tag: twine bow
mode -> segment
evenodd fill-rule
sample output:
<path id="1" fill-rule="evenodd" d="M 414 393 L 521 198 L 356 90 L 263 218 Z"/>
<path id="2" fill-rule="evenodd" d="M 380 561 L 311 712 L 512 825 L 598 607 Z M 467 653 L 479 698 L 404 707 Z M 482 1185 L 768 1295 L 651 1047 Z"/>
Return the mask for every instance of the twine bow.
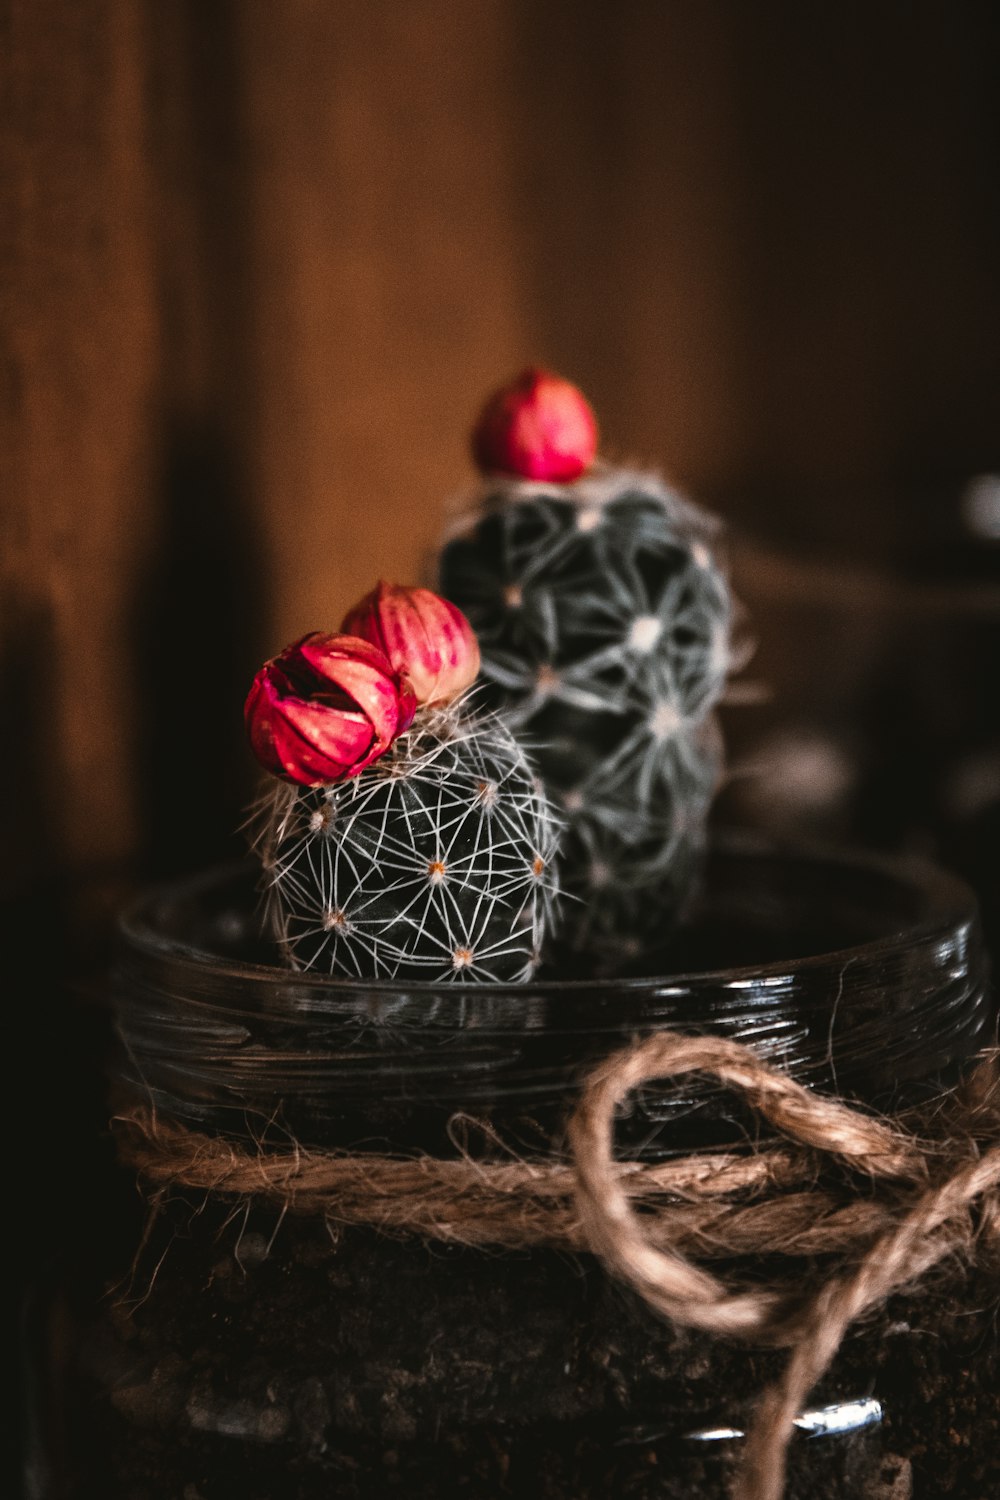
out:
<path id="1" fill-rule="evenodd" d="M 662 1316 L 713 1333 L 791 1349 L 782 1379 L 760 1398 L 734 1483 L 733 1500 L 781 1500 L 787 1448 L 795 1417 L 810 1390 L 830 1365 L 852 1321 L 956 1251 L 974 1257 L 978 1240 L 1000 1244 L 1000 1051 L 985 1054 L 962 1088 L 928 1118 L 894 1123 L 809 1091 L 737 1041 L 662 1032 L 610 1056 L 586 1078 L 568 1132 L 572 1161 L 556 1157 L 481 1161 L 463 1153 L 451 1160 L 257 1148 L 197 1133 L 139 1107 L 117 1118 L 125 1158 L 158 1191 L 174 1186 L 269 1199 L 285 1210 L 468 1245 L 546 1245 L 594 1253 Z M 712 1076 L 745 1099 L 786 1140 L 748 1154 L 706 1153 L 655 1164 L 615 1162 L 613 1148 L 615 1114 L 629 1094 L 644 1084 L 694 1072 Z M 729 1258 L 777 1251 L 786 1256 L 840 1255 L 840 1267 L 816 1290 L 803 1292 L 801 1281 L 735 1289 L 687 1257 Z M 875 1191 L 853 1198 L 817 1184 L 824 1154 L 871 1179 Z"/>
<path id="2" fill-rule="evenodd" d="M 787 1447 L 801 1403 L 831 1363 L 850 1324 L 866 1310 L 956 1251 L 972 1252 L 979 1232 L 1000 1241 L 1000 1147 L 997 1128 L 996 1053 L 984 1058 L 971 1081 L 966 1105 L 958 1111 L 962 1132 L 933 1145 L 835 1100 L 815 1095 L 735 1041 L 660 1034 L 610 1058 L 589 1077 L 570 1127 L 581 1221 L 587 1241 L 612 1271 L 634 1287 L 650 1306 L 677 1323 L 792 1349 L 782 1379 L 760 1399 L 733 1490 L 733 1500 L 779 1500 L 783 1492 Z M 711 1075 L 740 1093 L 768 1122 L 792 1140 L 825 1153 L 913 1195 L 909 1204 L 876 1203 L 856 1218 L 850 1233 L 824 1241 L 822 1222 L 816 1248 L 854 1251 L 855 1261 L 805 1297 L 789 1286 L 731 1292 L 721 1280 L 694 1265 L 675 1250 L 658 1248 L 646 1230 L 612 1161 L 615 1107 L 641 1083 L 695 1072 Z M 823 1195 L 806 1192 L 798 1203 L 777 1199 L 781 1219 L 799 1221 L 824 1211 Z M 784 1235 L 777 1231 L 766 1248 L 789 1251 Z M 969 1211 L 980 1200 L 978 1225 Z M 981 1151 L 984 1137 L 995 1142 Z"/>

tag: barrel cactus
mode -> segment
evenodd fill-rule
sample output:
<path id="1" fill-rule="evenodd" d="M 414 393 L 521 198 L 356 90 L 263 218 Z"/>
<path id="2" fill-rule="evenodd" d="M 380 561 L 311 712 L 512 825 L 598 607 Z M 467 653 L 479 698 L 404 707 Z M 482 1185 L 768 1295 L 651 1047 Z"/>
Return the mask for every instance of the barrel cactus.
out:
<path id="1" fill-rule="evenodd" d="M 704 841 L 707 812 L 721 772 L 721 740 L 712 711 L 726 682 L 732 601 L 717 553 L 717 523 L 656 476 L 596 462 L 596 423 L 582 395 L 567 382 L 531 369 L 489 401 L 476 428 L 473 449 L 484 479 L 440 553 L 440 591 L 466 613 L 480 639 L 483 700 L 530 742 L 539 772 L 565 814 L 564 885 L 576 899 L 569 910 L 570 950 L 607 971 L 629 964 L 663 938 L 693 887 Z"/>
<path id="2" fill-rule="evenodd" d="M 307 636 L 261 668 L 247 703 L 247 723 L 257 756 L 274 776 L 258 811 L 257 847 L 262 859 L 270 927 L 292 965 L 358 978 L 470 982 L 527 980 L 536 972 L 556 907 L 558 823 L 533 771 L 509 728 L 495 716 L 475 714 L 463 690 L 479 664 L 474 637 L 460 613 L 428 592 L 381 586 L 346 617 L 354 634 Z"/>

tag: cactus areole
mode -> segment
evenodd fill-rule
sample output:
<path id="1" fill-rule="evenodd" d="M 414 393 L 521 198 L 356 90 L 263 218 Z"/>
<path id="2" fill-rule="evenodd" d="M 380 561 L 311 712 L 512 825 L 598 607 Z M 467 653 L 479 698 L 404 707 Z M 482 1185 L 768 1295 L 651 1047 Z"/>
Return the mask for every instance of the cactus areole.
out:
<path id="1" fill-rule="evenodd" d="M 291 964 L 357 978 L 506 983 L 528 980 L 536 971 L 556 910 L 558 822 L 512 730 L 495 717 L 474 714 L 463 691 L 479 670 L 478 644 L 462 611 L 428 591 L 381 583 L 345 617 L 352 634 L 306 636 L 261 668 L 246 702 L 250 744 L 273 780 L 260 802 L 256 844 L 263 863 L 270 929 Z"/>

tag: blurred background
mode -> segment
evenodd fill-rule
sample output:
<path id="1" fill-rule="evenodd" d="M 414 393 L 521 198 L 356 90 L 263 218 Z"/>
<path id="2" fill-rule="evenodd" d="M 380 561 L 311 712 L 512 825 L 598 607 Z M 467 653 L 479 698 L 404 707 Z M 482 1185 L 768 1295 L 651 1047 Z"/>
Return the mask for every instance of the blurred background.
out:
<path id="1" fill-rule="evenodd" d="M 1000 472 L 1000 9 L 989 0 L 801 4 L 801 0 L 469 0 L 146 0 L 4 0 L 3 491 L 2 685 L 5 717 L 2 887 L 23 922 L 67 897 L 79 935 L 94 934 L 131 880 L 196 867 L 232 848 L 253 775 L 241 732 L 241 700 L 258 661 L 307 628 L 329 628 L 378 575 L 417 579 L 439 533 L 445 499 L 470 481 L 466 432 L 486 391 L 531 359 L 577 379 L 597 406 L 609 455 L 657 465 L 728 521 L 733 574 L 757 648 L 739 697 L 728 718 L 733 777 L 725 814 L 951 854 L 998 788 L 1000 521 Z"/>
<path id="2" fill-rule="evenodd" d="M 0 595 L 3 784 L 0 883 L 28 1096 L 44 1108 L 18 1120 L 62 1152 L 67 1119 L 101 1120 L 77 998 L 99 972 L 111 913 L 137 881 L 198 867 L 233 850 L 254 773 L 242 739 L 241 702 L 258 662 L 305 629 L 329 628 L 378 575 L 415 581 L 439 535 L 445 499 L 471 481 L 466 432 L 486 391 L 532 360 L 581 383 L 599 412 L 608 456 L 653 464 L 726 519 L 733 575 L 756 650 L 725 713 L 732 772 L 719 815 L 790 831 L 930 853 L 970 873 L 996 923 L 1000 766 L 1000 11 L 994 0 L 618 0 L 0 0 L 3 88 L 2 361 L 3 580 Z"/>

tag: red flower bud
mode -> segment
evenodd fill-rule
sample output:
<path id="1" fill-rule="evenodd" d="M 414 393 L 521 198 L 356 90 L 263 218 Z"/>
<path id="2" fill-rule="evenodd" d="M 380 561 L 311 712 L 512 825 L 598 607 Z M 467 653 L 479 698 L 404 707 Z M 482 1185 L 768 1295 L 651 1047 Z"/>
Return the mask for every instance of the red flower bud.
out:
<path id="1" fill-rule="evenodd" d="M 483 408 L 472 435 L 474 461 L 483 473 L 506 473 L 533 480 L 573 481 L 591 467 L 597 451 L 598 433 L 594 412 L 578 388 L 560 377 L 536 368 L 528 368 L 513 382 L 494 393 Z"/>
<path id="2" fill-rule="evenodd" d="M 452 700 L 475 680 L 481 663 L 478 642 L 466 617 L 456 606 L 424 588 L 393 585 L 382 581 L 345 616 L 342 629 L 369 641 L 386 654 L 394 669 L 408 680 L 419 704 L 444 703 Z"/>
<path id="3" fill-rule="evenodd" d="M 311 787 L 354 776 L 386 752 L 395 737 L 412 723 L 416 702 L 408 683 L 402 681 L 382 651 L 368 641 L 350 636 L 310 633 L 261 667 L 254 680 L 243 711 L 253 751 L 266 770 L 287 780 Z"/>

